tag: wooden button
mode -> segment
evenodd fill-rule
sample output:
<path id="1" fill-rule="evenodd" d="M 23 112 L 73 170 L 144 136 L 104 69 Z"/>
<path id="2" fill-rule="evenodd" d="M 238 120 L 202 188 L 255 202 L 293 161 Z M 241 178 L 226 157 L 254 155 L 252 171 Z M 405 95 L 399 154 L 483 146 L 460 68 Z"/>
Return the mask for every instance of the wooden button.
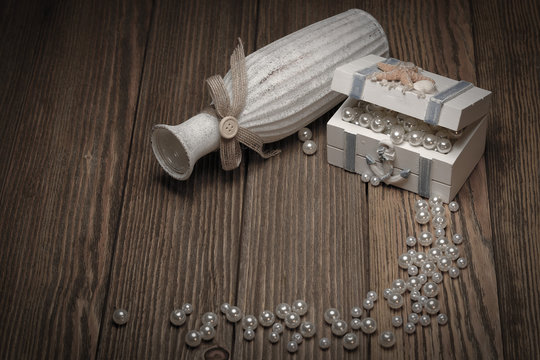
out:
<path id="1" fill-rule="evenodd" d="M 234 138 L 238 131 L 238 124 L 237 120 L 233 117 L 232 116 L 228 116 L 226 117 L 225 117 L 220 121 L 219 128 L 220 133 L 223 138 L 228 139 Z"/>

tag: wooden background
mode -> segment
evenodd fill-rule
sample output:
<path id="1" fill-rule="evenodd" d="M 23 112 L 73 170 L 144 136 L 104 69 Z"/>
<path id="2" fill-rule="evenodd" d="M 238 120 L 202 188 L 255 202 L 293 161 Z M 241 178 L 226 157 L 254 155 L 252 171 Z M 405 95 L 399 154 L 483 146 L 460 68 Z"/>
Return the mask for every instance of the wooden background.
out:
<path id="1" fill-rule="evenodd" d="M 397 268 L 397 256 L 405 250 L 404 236 L 420 230 L 413 220 L 412 203 L 418 196 L 392 188 L 365 186 L 358 177 L 326 163 L 326 115 L 310 125 L 320 149 L 315 156 L 306 157 L 294 136 L 277 143 L 283 153 L 267 161 L 245 152 L 242 167 L 232 172 L 221 171 L 217 153 L 201 159 L 189 181 L 179 182 L 167 177 L 154 158 L 149 141 L 152 124 L 176 124 L 195 114 L 210 101 L 202 82 L 211 74 L 225 74 L 236 37 L 242 37 L 248 53 L 309 24 L 354 7 L 371 12 L 387 32 L 392 56 L 420 64 L 427 70 L 474 83 L 494 93 L 485 155 L 457 197 L 463 210 L 453 215 L 451 228 L 468 238 L 462 248 L 472 263 L 458 280 L 445 279 L 440 297 L 450 320 L 446 327 L 430 326 L 409 337 L 398 329 L 396 347 L 383 351 L 375 336 L 362 336 L 358 351 L 346 354 L 336 340 L 328 352 L 318 350 L 316 338 L 302 343 L 297 358 L 518 358 L 535 358 L 539 355 L 540 292 L 539 189 L 540 83 L 540 7 L 537 1 L 412 0 L 408 1 L 301 1 L 279 0 L 199 1 L 133 0 L 93 1 L 9 0 L 0 4 L 0 357 L 8 359 L 39 358 L 193 358 L 215 343 L 230 351 L 234 358 L 289 358 L 283 338 L 276 346 L 266 340 L 268 330 L 259 329 L 254 342 L 243 342 L 240 327 L 221 321 L 215 341 L 193 351 L 183 345 L 186 330 L 200 325 L 200 315 L 228 300 L 251 314 L 301 297 L 311 305 L 307 317 L 319 325 L 317 337 L 331 333 L 322 321 L 322 311 L 332 305 L 346 311 L 373 289 L 380 292 L 403 272 Z M 194 303 L 195 311 L 185 326 L 176 329 L 168 323 L 169 311 L 185 302 Z M 372 312 L 381 330 L 390 328 L 390 310 L 379 301 Z M 116 306 L 128 308 L 132 320 L 124 327 L 115 327 L 110 319 Z"/>

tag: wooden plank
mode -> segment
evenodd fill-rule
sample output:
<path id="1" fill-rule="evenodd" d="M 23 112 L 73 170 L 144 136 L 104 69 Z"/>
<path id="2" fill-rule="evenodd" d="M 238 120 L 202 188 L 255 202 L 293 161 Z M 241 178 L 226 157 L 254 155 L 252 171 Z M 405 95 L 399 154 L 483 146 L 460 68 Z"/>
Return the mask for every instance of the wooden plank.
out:
<path id="1" fill-rule="evenodd" d="M 448 325 L 439 327 L 432 316 L 433 323 L 428 327 L 417 325 L 416 334 L 409 336 L 401 329 L 396 331 L 397 342 L 395 348 L 389 352 L 372 342 L 372 355 L 376 358 L 502 358 L 502 344 L 498 308 L 495 269 L 489 219 L 489 207 L 485 167 L 482 160 L 457 196 L 457 200 L 461 205 L 461 210 L 451 217 L 450 230 L 464 234 L 467 240 L 459 247 L 471 263 L 457 280 L 453 280 L 446 275 L 439 295 L 442 311 L 450 317 Z M 407 4 L 402 4 L 386 8 L 387 14 L 381 17 L 389 38 L 392 56 L 407 61 L 411 61 L 428 70 L 452 78 L 476 82 L 472 33 L 468 1 L 457 1 L 450 5 L 439 2 Z M 419 196 L 384 186 L 375 188 L 370 186 L 368 191 L 371 267 L 380 271 L 371 271 L 370 283 L 378 285 L 380 289 L 388 288 L 394 279 L 409 277 L 397 264 L 397 257 L 406 251 L 405 238 L 428 228 L 414 222 L 414 202 Z M 399 311 L 392 311 L 383 303 L 375 309 L 375 316 L 380 322 L 379 332 L 391 328 L 391 314 L 400 314 L 405 318 L 411 312 L 410 299 L 407 295 L 404 308 Z"/>
<path id="2" fill-rule="evenodd" d="M 145 41 L 149 22 L 149 4 L 142 1 L 65 2 L 13 1 L 2 5 L 0 59 L 0 178 L 0 229 L 2 248 L 0 252 L 0 306 L 5 310 L 0 313 L 0 352 L 3 358 L 95 358 L 110 267 L 111 253 L 116 233 L 142 66 Z"/>
<path id="3" fill-rule="evenodd" d="M 494 89 L 493 106 L 486 153 L 486 164 L 495 255 L 498 274 L 499 305 L 501 318 L 505 358 L 531 358 L 540 355 L 540 299 L 539 295 L 540 281 L 540 240 L 539 236 L 540 220 L 537 215 L 540 211 L 540 182 L 538 177 L 540 146 L 540 124 L 537 117 L 540 112 L 540 70 L 537 59 L 540 55 L 539 30 L 540 15 L 539 2 L 521 1 L 510 3 L 499 1 L 495 7 L 491 1 L 472 2 L 473 22 L 478 81 L 481 86 Z"/>
<path id="4" fill-rule="evenodd" d="M 155 4 L 148 46 L 125 195 L 117 245 L 115 251 L 103 331 L 100 338 L 99 358 L 194 358 L 209 347 L 217 344 L 226 349 L 231 348 L 233 326 L 221 320 L 215 340 L 193 350 L 185 346 L 184 337 L 188 330 L 200 327 L 202 313 L 209 311 L 219 312 L 219 305 L 225 301 L 234 303 L 237 279 L 237 264 L 242 215 L 245 167 L 229 172 L 221 171 L 218 153 L 213 153 L 198 162 L 190 179 L 184 182 L 174 180 L 161 169 L 151 152 L 150 137 L 152 125 L 160 123 L 176 124 L 196 114 L 210 102 L 203 80 L 214 74 L 225 74 L 229 66 L 229 57 L 236 44 L 236 37 L 242 37 L 247 51 L 253 51 L 256 3 L 249 1 L 227 4 L 217 1 L 159 1 Z M 183 327 L 175 328 L 169 322 L 170 311 L 186 302 L 192 303 L 196 309 Z M 115 307 L 125 307 L 131 314 L 131 321 L 125 327 L 116 327 L 110 322 Z"/>

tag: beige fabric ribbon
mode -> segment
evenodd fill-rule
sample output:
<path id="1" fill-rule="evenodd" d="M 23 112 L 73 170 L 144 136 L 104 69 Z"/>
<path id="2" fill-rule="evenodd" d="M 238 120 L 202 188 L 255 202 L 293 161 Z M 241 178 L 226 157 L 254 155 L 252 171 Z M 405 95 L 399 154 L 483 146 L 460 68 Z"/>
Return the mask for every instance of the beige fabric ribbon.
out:
<path id="1" fill-rule="evenodd" d="M 242 158 L 241 143 L 256 152 L 262 157 L 266 159 L 280 153 L 280 150 L 265 151 L 263 148 L 264 143 L 261 137 L 247 129 L 238 125 L 238 118 L 244 109 L 246 103 L 248 83 L 247 78 L 247 72 L 243 45 L 240 39 L 238 39 L 239 43 L 230 58 L 231 67 L 232 89 L 232 102 L 231 100 L 222 77 L 218 75 L 214 75 L 206 80 L 213 103 L 213 108 L 207 111 L 212 112 L 218 117 L 220 133 L 220 153 L 222 168 L 225 170 L 231 170 L 237 168 L 240 164 Z"/>

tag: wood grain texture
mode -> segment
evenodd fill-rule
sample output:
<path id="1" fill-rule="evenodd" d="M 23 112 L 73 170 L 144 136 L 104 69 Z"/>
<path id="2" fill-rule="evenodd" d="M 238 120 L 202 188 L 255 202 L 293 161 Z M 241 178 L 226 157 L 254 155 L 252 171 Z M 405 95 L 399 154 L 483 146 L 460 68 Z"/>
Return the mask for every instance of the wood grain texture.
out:
<path id="1" fill-rule="evenodd" d="M 159 1 L 154 4 L 152 21 L 141 88 L 140 103 L 135 126 L 133 143 L 118 239 L 112 267 L 110 291 L 107 302 L 98 358 L 194 358 L 211 345 L 217 344 L 230 351 L 233 327 L 223 321 L 219 326 L 215 340 L 193 350 L 185 346 L 184 337 L 189 329 L 198 329 L 201 325 L 201 316 L 208 311 L 218 312 L 223 301 L 234 302 L 237 279 L 237 268 L 242 215 L 245 167 L 229 172 L 221 171 L 219 164 L 219 154 L 215 153 L 198 162 L 190 179 L 184 182 L 177 181 L 167 176 L 157 163 L 151 151 L 150 141 L 151 127 L 159 123 L 176 124 L 196 114 L 210 102 L 204 83 L 205 79 L 216 73 L 223 74 L 227 71 L 229 55 L 236 45 L 236 38 L 241 36 L 248 51 L 252 51 L 255 33 L 249 24 L 256 24 L 256 4 L 246 1 L 227 5 L 217 1 L 189 2 Z M 196 306 L 184 327 L 176 328 L 169 323 L 169 312 L 187 302 Z M 125 327 L 117 327 L 110 320 L 116 307 L 125 307 L 131 314 L 131 320 Z M 234 21 L 237 16 L 244 21 Z"/>
<path id="2" fill-rule="evenodd" d="M 477 1 L 472 3 L 472 10 L 478 81 L 481 86 L 494 90 L 493 101 L 486 153 L 486 166 L 494 244 L 500 305 L 500 310 L 505 358 L 537 356 L 540 352 L 540 264 L 538 260 L 540 253 L 539 231 L 540 227 L 540 182 L 538 177 L 540 146 L 538 140 L 540 136 L 540 123 L 537 118 L 540 111 L 540 69 L 539 65 L 540 49 L 540 3 L 520 1 L 510 3 L 504 2 Z"/>
<path id="3" fill-rule="evenodd" d="M 2 358 L 90 358 L 95 356 L 110 267 L 111 252 L 116 233 L 138 91 L 145 41 L 149 19 L 144 2 L 87 2 L 83 4 L 30 1 L 2 4 L 0 108 L 0 174 L 2 181 L 0 192 L 0 231 L 1 235 L 0 268 L 0 304 L 4 310 L 0 314 L 0 352 Z"/>

